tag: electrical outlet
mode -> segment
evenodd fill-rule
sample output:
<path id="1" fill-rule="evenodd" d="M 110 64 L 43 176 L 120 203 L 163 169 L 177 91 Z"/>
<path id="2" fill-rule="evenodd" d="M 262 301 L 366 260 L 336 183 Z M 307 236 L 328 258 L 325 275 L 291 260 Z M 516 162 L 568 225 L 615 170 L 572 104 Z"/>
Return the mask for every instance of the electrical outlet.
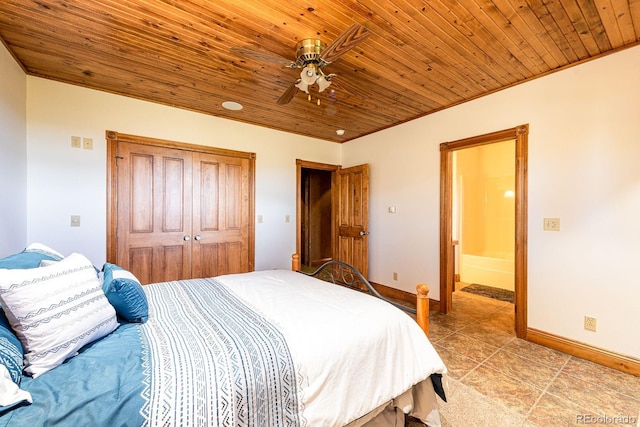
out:
<path id="1" fill-rule="evenodd" d="M 290 222 L 290 215 L 285 215 L 285 222 L 288 223 Z"/>
<path id="2" fill-rule="evenodd" d="M 558 218 L 544 218 L 544 222 L 543 229 L 546 231 L 560 231 L 560 219 Z"/>
<path id="3" fill-rule="evenodd" d="M 398 274 L 397 272 L 393 272 L 393 280 L 396 281 L 398 280 Z"/>
<path id="4" fill-rule="evenodd" d="M 597 328 L 597 320 L 595 317 L 585 316 L 584 319 L 584 329 L 587 330 L 591 331 L 596 332 Z"/>
<path id="5" fill-rule="evenodd" d="M 88 150 L 93 150 L 93 142 L 92 138 L 83 138 L 83 149 Z"/>

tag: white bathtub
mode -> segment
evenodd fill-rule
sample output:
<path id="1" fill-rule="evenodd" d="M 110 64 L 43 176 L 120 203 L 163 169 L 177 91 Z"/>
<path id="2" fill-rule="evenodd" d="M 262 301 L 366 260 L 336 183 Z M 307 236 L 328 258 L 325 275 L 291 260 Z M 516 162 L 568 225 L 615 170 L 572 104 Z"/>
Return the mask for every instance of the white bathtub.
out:
<path id="1" fill-rule="evenodd" d="M 488 256 L 472 254 L 462 254 L 459 261 L 459 267 L 460 281 L 467 283 L 475 283 L 513 291 L 514 289 L 514 259 L 500 254 L 499 257 L 494 254 L 486 254 L 492 256 Z"/>

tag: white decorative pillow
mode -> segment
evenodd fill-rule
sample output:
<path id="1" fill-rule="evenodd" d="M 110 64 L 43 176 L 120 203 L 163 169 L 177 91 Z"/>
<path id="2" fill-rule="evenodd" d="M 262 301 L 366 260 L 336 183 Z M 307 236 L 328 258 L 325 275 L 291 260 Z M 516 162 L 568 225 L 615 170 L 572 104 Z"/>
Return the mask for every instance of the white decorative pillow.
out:
<path id="1" fill-rule="evenodd" d="M 25 372 L 35 377 L 61 364 L 67 359 L 73 356 L 84 346 L 108 334 L 117 328 L 116 313 L 104 294 L 92 263 L 83 255 L 75 253 L 50 266 L 31 269 L 0 270 L 0 302 L 13 329 L 24 347 L 25 355 Z"/>

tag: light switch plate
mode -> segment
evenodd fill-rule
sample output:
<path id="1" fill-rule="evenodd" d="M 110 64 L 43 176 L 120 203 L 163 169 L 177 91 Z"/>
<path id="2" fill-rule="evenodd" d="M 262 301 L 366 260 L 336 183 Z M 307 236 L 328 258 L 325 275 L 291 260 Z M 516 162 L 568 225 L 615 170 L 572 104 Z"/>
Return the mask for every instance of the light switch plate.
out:
<path id="1" fill-rule="evenodd" d="M 544 222 L 543 229 L 546 231 L 560 231 L 560 218 L 544 218 Z"/>
<path id="2" fill-rule="evenodd" d="M 92 138 L 83 138 L 83 149 L 88 150 L 93 150 L 93 142 Z"/>
<path id="3" fill-rule="evenodd" d="M 73 227 L 79 227 L 80 225 L 80 216 L 78 215 L 72 215 L 70 219 L 70 226 Z"/>

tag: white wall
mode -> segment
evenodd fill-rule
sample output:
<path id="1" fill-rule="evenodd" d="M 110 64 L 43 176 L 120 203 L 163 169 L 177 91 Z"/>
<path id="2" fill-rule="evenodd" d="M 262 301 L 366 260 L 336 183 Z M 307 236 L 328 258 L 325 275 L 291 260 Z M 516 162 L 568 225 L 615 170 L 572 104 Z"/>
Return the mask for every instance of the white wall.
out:
<path id="1" fill-rule="evenodd" d="M 640 47 L 635 47 L 476 100 L 345 144 L 343 148 L 343 166 L 369 162 L 371 167 L 370 244 L 370 276 L 373 281 L 412 291 L 416 283 L 430 283 L 433 297 L 439 298 L 439 144 L 529 123 L 528 326 L 633 357 L 640 357 L 640 334 L 636 331 L 640 320 L 640 220 L 640 80 Z M 542 228 L 544 216 L 561 218 L 561 232 L 544 232 Z M 598 318 L 598 333 L 589 332 L 582 329 L 585 314 Z M 397 214 L 386 213 L 389 205 L 397 206 Z M 399 282 L 391 280 L 394 271 L 399 273 Z"/>
<path id="2" fill-rule="evenodd" d="M 0 213 L 0 257 L 23 250 L 27 243 L 26 227 L 27 217 L 26 191 L 27 167 L 26 142 L 26 78 L 25 74 L 2 43 L 0 43 Z"/>
<path id="3" fill-rule="evenodd" d="M 256 269 L 289 268 L 291 255 L 295 250 L 296 158 L 339 165 L 341 146 L 335 143 L 312 139 L 187 111 L 29 76 L 27 82 L 28 212 L 28 240 L 43 242 L 66 254 L 75 251 L 82 252 L 100 267 L 106 260 L 106 151 L 105 130 L 112 130 L 124 133 L 256 153 L 256 215 L 263 215 L 263 224 L 256 223 Z M 95 144 L 93 151 L 71 148 L 71 135 L 92 138 Z M 81 215 L 81 227 L 70 227 L 70 215 Z M 291 222 L 285 224 L 285 215 L 291 215 Z"/>

